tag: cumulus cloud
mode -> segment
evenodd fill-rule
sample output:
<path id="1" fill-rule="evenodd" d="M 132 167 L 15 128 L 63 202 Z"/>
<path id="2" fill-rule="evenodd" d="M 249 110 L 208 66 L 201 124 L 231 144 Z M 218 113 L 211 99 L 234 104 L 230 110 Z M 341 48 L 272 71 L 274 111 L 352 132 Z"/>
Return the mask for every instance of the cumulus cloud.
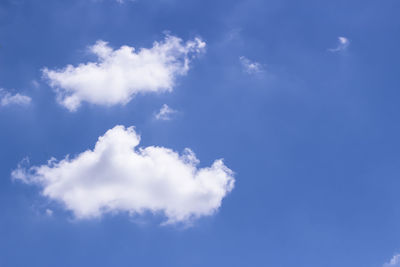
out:
<path id="1" fill-rule="evenodd" d="M 204 52 L 206 44 L 199 37 L 185 43 L 178 37 L 167 35 L 163 41 L 154 43 L 152 48 L 142 48 L 138 50 L 129 46 L 123 46 L 115 50 L 109 46 L 107 42 L 100 41 L 88 48 L 90 52 L 97 56 L 97 61 L 80 64 L 76 66 L 68 65 L 64 68 L 56 70 L 43 69 L 43 77 L 56 92 L 58 102 L 71 111 L 75 111 L 84 101 L 94 104 L 108 106 L 128 103 L 137 93 L 165 92 L 172 91 L 176 78 L 188 72 L 190 61 L 197 55 Z"/>
<path id="2" fill-rule="evenodd" d="M 254 74 L 263 72 L 263 68 L 261 64 L 257 62 L 249 60 L 249 59 L 243 56 L 240 56 L 239 59 L 244 71 L 250 74 Z"/>
<path id="3" fill-rule="evenodd" d="M 17 93 L 13 95 L 5 90 L 0 88 L 0 106 L 19 105 L 26 105 L 30 104 L 31 100 L 32 99 L 28 96 Z"/>
<path id="4" fill-rule="evenodd" d="M 330 49 L 328 50 L 331 52 L 338 52 L 346 50 L 350 44 L 350 42 L 348 38 L 344 37 L 338 37 L 338 44 L 336 48 Z"/>
<path id="5" fill-rule="evenodd" d="M 132 215 L 139 215 L 147 211 L 157 214 L 162 214 L 166 216 L 166 223 L 188 222 L 197 218 L 215 213 L 221 205 L 222 199 L 234 188 L 234 181 L 233 172 L 225 166 L 222 160 L 216 160 L 210 167 L 198 168 L 199 161 L 190 149 L 185 149 L 181 155 L 168 148 L 153 146 L 138 148 L 140 137 L 132 127 L 115 126 L 99 138 L 93 150 L 88 150 L 71 159 L 68 155 L 61 162 L 51 158 L 46 165 L 26 167 L 21 164 L 12 173 L 12 178 L 28 184 L 35 184 L 40 186 L 42 194 L 46 197 L 64 204 L 65 208 L 73 212 L 75 218 L 80 219 L 101 217 L 104 213 L 111 213 L 126 212 Z"/>
<path id="6" fill-rule="evenodd" d="M 390 261 L 390 262 L 384 264 L 383 267 L 400 267 L 400 254 L 396 254 L 398 255 L 394 255 Z"/>
<path id="7" fill-rule="evenodd" d="M 177 111 L 171 108 L 166 104 L 164 104 L 159 111 L 155 114 L 155 118 L 158 120 L 170 120 L 172 115 L 176 113 Z"/>

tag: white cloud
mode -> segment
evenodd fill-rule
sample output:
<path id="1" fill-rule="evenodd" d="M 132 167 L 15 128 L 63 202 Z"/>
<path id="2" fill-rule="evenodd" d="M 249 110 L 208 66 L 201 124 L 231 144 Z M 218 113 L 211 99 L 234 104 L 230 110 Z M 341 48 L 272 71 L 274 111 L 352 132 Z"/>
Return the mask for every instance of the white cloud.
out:
<path id="1" fill-rule="evenodd" d="M 250 74 L 253 74 L 263 72 L 263 68 L 261 64 L 257 62 L 249 60 L 249 59 L 243 56 L 240 56 L 239 59 L 244 70 L 246 72 Z"/>
<path id="2" fill-rule="evenodd" d="M 155 114 L 155 118 L 158 120 L 170 120 L 172 115 L 176 113 L 177 111 L 171 108 L 166 104 L 164 104 L 158 112 L 158 113 Z"/>
<path id="3" fill-rule="evenodd" d="M 209 167 L 197 168 L 199 161 L 190 149 L 186 149 L 182 155 L 168 148 L 153 146 L 138 148 L 140 138 L 132 127 L 115 126 L 99 138 L 93 150 L 88 150 L 71 159 L 68 155 L 61 162 L 51 158 L 47 164 L 26 168 L 20 165 L 12 173 L 12 178 L 28 184 L 35 184 L 40 186 L 44 196 L 64 204 L 66 209 L 72 211 L 76 219 L 94 218 L 109 213 L 127 212 L 132 215 L 141 214 L 147 211 L 164 214 L 167 218 L 166 223 L 188 222 L 196 218 L 213 214 L 221 205 L 222 199 L 234 188 L 234 179 L 232 171 L 225 166 L 222 160 L 217 160 Z"/>
<path id="4" fill-rule="evenodd" d="M 79 64 L 78 66 L 67 65 L 65 68 L 57 70 L 43 69 L 43 76 L 56 91 L 58 102 L 71 111 L 75 111 L 84 101 L 94 104 L 108 106 L 128 103 L 137 93 L 164 92 L 172 91 L 176 78 L 187 73 L 191 59 L 205 50 L 206 44 L 199 38 L 183 43 L 180 38 L 168 35 L 163 41 L 154 43 L 152 48 L 142 48 L 136 51 L 134 47 L 123 46 L 116 50 L 110 47 L 107 42 L 99 41 L 89 48 L 91 53 L 97 56 L 97 61 Z"/>
<path id="5" fill-rule="evenodd" d="M 394 255 L 390 261 L 390 262 L 384 264 L 383 267 L 400 267 L 400 254 L 396 254 L 398 255 Z"/>
<path id="6" fill-rule="evenodd" d="M 346 50 L 350 44 L 350 42 L 348 38 L 344 37 L 338 37 L 338 46 L 336 48 L 330 49 L 328 50 L 331 52 L 338 52 Z"/>
<path id="7" fill-rule="evenodd" d="M 13 95 L 5 90 L 0 88 L 0 106 L 19 105 L 26 105 L 30 104 L 31 100 L 32 99 L 28 96 L 17 93 Z"/>

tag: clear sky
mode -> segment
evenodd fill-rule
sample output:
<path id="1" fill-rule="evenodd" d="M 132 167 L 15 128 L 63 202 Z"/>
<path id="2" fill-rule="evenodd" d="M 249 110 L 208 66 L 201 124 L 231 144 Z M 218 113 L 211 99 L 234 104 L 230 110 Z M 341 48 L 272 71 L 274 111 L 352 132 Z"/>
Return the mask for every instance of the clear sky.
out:
<path id="1" fill-rule="evenodd" d="M 101 0 L 0 0 L 0 267 L 35 266 L 153 266 L 194 267 L 199 266 L 348 267 L 400 267 L 400 75 L 400 4 L 398 0 L 365 1 L 277 0 L 137 0 L 133 1 Z"/>

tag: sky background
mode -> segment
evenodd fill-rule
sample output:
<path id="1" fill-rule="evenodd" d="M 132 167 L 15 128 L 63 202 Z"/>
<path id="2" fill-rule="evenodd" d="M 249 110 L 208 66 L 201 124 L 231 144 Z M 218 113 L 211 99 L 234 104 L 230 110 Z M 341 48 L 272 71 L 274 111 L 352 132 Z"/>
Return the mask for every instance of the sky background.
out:
<path id="1" fill-rule="evenodd" d="M 139 0 L 120 3 L 114 0 L 93 1 L 89 0 L 0 0 L 0 87 L 12 94 L 19 93 L 31 97 L 30 104 L 0 105 L 0 266 L 288 266 L 365 267 L 400 266 L 396 259 L 388 263 L 400 250 L 400 129 L 399 118 L 400 2 L 396 0 L 373 1 L 261 0 L 202 1 L 188 0 Z M 77 220 L 61 204 L 41 196 L 39 186 L 28 186 L 11 178 L 11 173 L 26 156 L 32 165 L 44 164 L 51 156 L 61 160 L 68 154 L 73 156 L 93 147 L 98 137 L 118 124 L 135 127 L 142 137 L 141 146 L 158 145 L 180 152 L 188 146 L 197 154 L 201 167 L 210 166 L 215 159 L 223 158 L 226 165 L 235 172 L 235 188 L 223 199 L 220 209 L 213 215 L 200 218 L 189 227 L 178 225 L 160 226 L 160 218 L 149 214 L 133 218 L 125 213 L 109 214 L 97 219 Z M 186 41 L 200 36 L 207 44 L 206 52 L 192 61 L 188 73 L 177 78 L 172 93 L 138 94 L 127 104 L 107 107 L 85 103 L 74 113 L 56 102 L 55 92 L 42 77 L 42 68 L 57 69 L 93 60 L 86 48 L 101 39 L 116 49 L 123 45 L 148 48 L 165 37 L 165 31 Z M 156 120 L 155 113 L 165 104 L 177 111 L 167 120 Z M 347 38 L 347 46 L 340 46 L 338 36 Z M 246 61 L 256 67 L 249 71 Z"/>

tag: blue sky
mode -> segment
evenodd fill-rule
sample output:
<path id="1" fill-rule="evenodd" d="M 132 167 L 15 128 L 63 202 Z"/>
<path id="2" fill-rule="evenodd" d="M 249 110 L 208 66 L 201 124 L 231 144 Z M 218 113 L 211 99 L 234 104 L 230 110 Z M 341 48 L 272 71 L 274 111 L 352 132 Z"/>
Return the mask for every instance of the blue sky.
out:
<path id="1" fill-rule="evenodd" d="M 242 0 L 223 1 L 140 0 L 119 2 L 115 0 L 76 0 L 66 1 L 0 0 L 0 266 L 289 266 L 400 267 L 400 166 L 399 81 L 398 70 L 400 39 L 399 1 Z"/>

